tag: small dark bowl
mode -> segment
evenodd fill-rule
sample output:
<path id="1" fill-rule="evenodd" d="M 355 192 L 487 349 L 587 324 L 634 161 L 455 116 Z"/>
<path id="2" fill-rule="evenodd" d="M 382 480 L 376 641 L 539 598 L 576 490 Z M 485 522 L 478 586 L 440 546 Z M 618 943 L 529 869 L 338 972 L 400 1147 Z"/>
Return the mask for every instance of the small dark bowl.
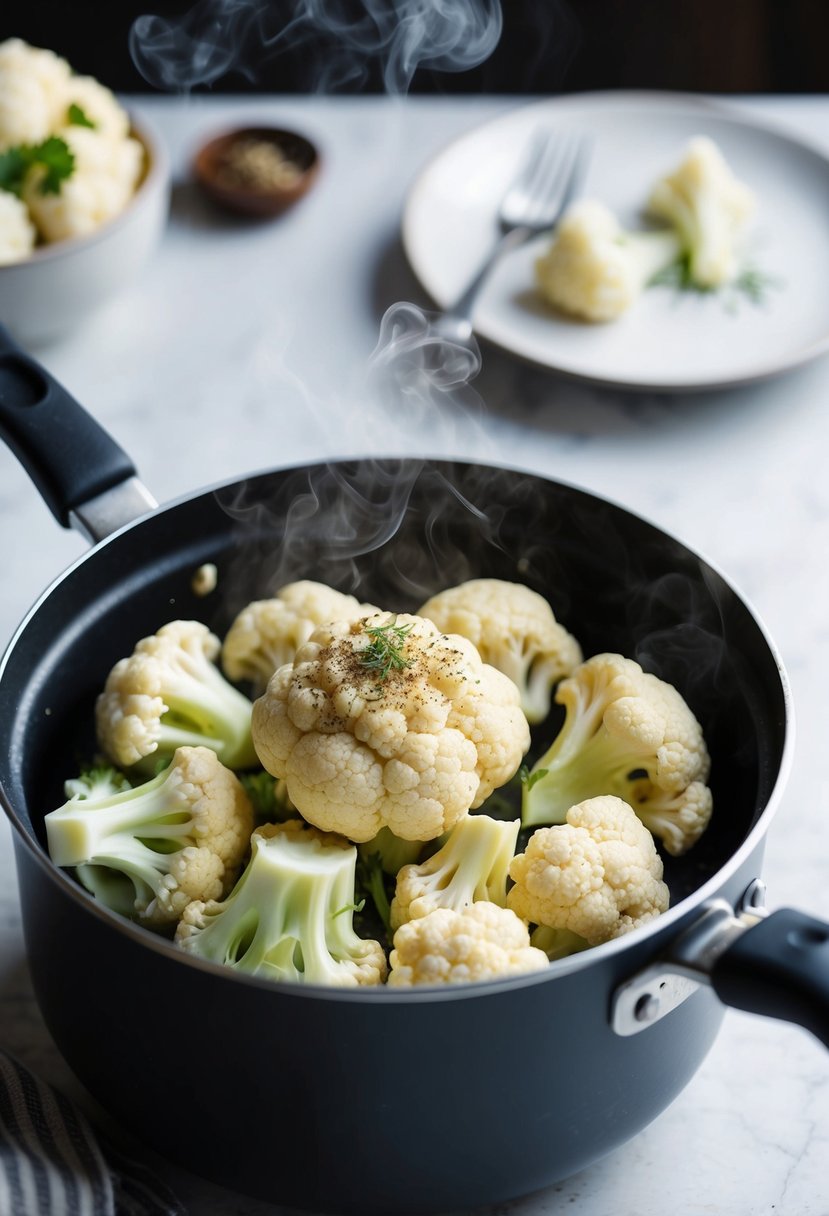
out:
<path id="1" fill-rule="evenodd" d="M 298 201 L 310 188 L 319 170 L 320 158 L 316 147 L 305 137 L 295 132 L 271 127 L 244 127 L 231 130 L 208 141 L 197 152 L 193 166 L 194 175 L 205 192 L 222 207 L 237 213 L 257 217 L 276 216 Z M 295 180 L 287 184 L 261 187 L 244 184 L 236 184 L 223 180 L 223 167 L 235 145 L 240 145 L 249 140 L 260 141 L 274 145 L 287 161 L 291 162 L 300 171 Z"/>

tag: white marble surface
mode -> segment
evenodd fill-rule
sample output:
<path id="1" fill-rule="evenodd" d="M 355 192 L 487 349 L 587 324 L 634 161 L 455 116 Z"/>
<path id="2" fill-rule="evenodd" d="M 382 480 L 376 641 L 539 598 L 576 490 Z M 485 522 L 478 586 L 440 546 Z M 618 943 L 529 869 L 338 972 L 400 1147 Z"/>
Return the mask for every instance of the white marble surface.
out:
<path id="1" fill-rule="evenodd" d="M 401 202 L 415 173 L 448 138 L 517 102 L 490 98 L 458 101 L 362 99 L 141 100 L 135 107 L 154 120 L 172 150 L 177 182 L 165 243 L 141 279 L 80 332 L 38 352 L 45 363 L 132 454 L 144 479 L 160 500 L 267 465 L 370 451 L 452 453 L 504 460 L 604 492 L 676 533 L 723 568 L 759 611 L 781 650 L 793 684 L 799 736 L 791 781 L 766 854 L 770 906 L 791 903 L 829 918 L 829 782 L 825 773 L 826 687 L 829 676 L 829 479 L 829 358 L 757 388 L 707 395 L 634 397 L 567 384 L 488 348 L 477 384 L 487 410 L 462 430 L 432 410 L 361 409 L 359 384 L 385 308 L 400 299 L 424 302 L 398 247 Z M 550 1191 L 496 1210 L 511 1216 L 664 1216 L 829 1216 L 829 1057 L 805 1031 L 730 1011 L 716 1046 L 694 1080 L 663 1117 L 615 1156 Z M 195 142 L 229 120 L 274 120 L 306 131 L 323 148 L 324 170 L 311 195 L 280 222 L 255 228 L 219 220 L 188 185 L 188 163 Z M 5 641 L 38 591 L 85 546 L 57 527 L 9 452 L 0 452 L 0 530 L 5 575 L 0 582 L 0 641 Z M 40 1020 L 26 970 L 8 828 L 0 825 L 0 1043 L 71 1093 L 79 1094 Z M 191 1212 L 207 1216 L 260 1216 L 274 1209 L 216 1189 L 158 1162 Z M 829 147 L 829 99 L 751 99 L 743 103 Z"/>

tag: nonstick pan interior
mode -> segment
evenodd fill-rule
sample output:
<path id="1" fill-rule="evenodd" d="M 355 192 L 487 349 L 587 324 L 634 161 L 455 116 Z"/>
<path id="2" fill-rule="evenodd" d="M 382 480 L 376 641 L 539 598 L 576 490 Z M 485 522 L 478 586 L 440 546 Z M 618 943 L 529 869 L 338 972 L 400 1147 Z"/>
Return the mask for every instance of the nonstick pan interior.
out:
<path id="1" fill-rule="evenodd" d="M 624 653 L 679 688 L 703 725 L 711 754 L 715 814 L 706 836 L 686 858 L 666 859 L 673 904 L 696 889 L 731 857 L 765 807 L 780 767 L 787 725 L 782 684 L 774 654 L 754 617 L 721 576 L 675 540 L 636 517 L 574 488 L 513 471 L 458 464 L 388 461 L 344 463 L 270 473 L 200 494 L 160 511 L 108 541 L 69 571 L 34 611 L 9 654 L 0 685 L 0 780 L 15 817 L 42 842 L 42 815 L 63 801 L 62 782 L 94 753 L 93 704 L 111 666 L 142 638 L 175 617 L 201 619 L 222 636 L 239 608 L 296 578 L 318 579 L 390 610 L 413 611 L 434 591 L 474 576 L 525 582 L 549 598 L 558 619 L 578 637 L 586 655 L 606 650 Z M 202 598 L 192 590 L 193 574 L 206 561 L 217 565 L 218 585 Z M 554 719 L 535 730 L 534 752 L 550 741 L 558 725 Z"/>

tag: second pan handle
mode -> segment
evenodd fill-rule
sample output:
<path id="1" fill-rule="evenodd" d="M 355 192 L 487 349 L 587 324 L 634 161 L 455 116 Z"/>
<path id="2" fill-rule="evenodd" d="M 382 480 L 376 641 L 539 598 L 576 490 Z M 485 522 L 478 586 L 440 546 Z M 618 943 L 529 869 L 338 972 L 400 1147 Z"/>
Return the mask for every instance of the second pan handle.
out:
<path id="1" fill-rule="evenodd" d="M 79 507 L 115 486 L 136 476 L 135 466 L 125 452 L 97 422 L 40 364 L 16 345 L 4 328 L 0 325 L 0 435 L 21 462 L 56 519 L 65 527 L 73 526 L 72 515 Z"/>
<path id="2" fill-rule="evenodd" d="M 711 984 L 720 999 L 729 1006 L 796 1023 L 809 1030 L 829 1048 L 829 925 L 795 909 L 783 908 L 774 912 L 741 935 L 718 957 L 711 970 Z"/>

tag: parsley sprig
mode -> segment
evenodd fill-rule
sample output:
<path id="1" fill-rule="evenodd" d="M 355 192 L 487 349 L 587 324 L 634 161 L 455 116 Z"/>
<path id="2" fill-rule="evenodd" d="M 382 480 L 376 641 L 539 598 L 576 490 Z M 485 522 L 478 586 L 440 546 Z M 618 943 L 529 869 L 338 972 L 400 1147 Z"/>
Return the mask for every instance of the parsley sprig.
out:
<path id="1" fill-rule="evenodd" d="M 521 783 L 529 792 L 537 782 L 547 776 L 549 770 L 545 768 L 535 770 L 531 770 L 527 764 L 522 764 L 519 770 L 519 778 Z"/>
<path id="2" fill-rule="evenodd" d="M 67 113 L 67 119 L 69 124 L 85 127 L 91 129 L 96 129 L 97 124 L 91 120 L 80 106 L 73 102 L 69 105 Z"/>
<path id="3" fill-rule="evenodd" d="M 404 648 L 406 638 L 412 628 L 412 624 L 404 625 L 397 625 L 395 616 L 391 621 L 384 625 L 366 627 L 365 632 L 371 640 L 370 645 L 361 653 L 360 664 L 369 670 L 376 672 L 378 681 L 382 682 L 386 680 L 392 671 L 401 671 L 411 666 L 410 660 L 406 658 Z"/>
<path id="4" fill-rule="evenodd" d="M 19 196 L 21 195 L 25 178 L 32 168 L 39 167 L 44 170 L 39 185 L 40 194 L 46 195 L 59 193 L 63 182 L 71 176 L 75 167 L 75 157 L 66 142 L 58 136 L 51 136 L 38 144 L 22 144 L 11 147 L 0 154 L 0 188 Z"/>

